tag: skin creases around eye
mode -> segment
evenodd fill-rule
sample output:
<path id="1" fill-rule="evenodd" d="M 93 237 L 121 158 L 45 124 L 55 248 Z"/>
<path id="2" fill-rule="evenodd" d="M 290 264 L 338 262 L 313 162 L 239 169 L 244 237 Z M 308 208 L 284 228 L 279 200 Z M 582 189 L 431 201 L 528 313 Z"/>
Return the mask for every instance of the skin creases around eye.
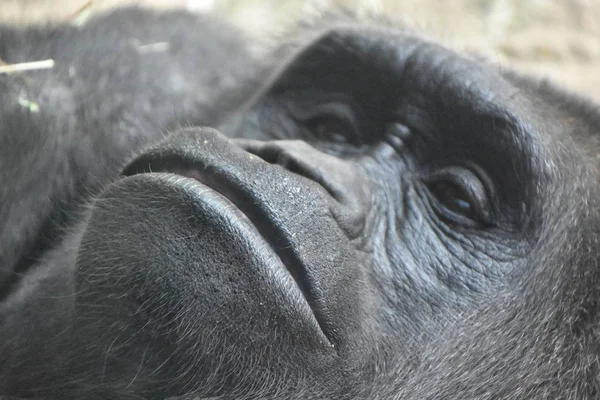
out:
<path id="1" fill-rule="evenodd" d="M 384 138 L 385 142 L 387 143 L 398 152 L 400 152 L 406 148 L 412 135 L 411 134 L 411 130 L 405 125 L 399 122 L 391 122 L 386 128 Z"/>

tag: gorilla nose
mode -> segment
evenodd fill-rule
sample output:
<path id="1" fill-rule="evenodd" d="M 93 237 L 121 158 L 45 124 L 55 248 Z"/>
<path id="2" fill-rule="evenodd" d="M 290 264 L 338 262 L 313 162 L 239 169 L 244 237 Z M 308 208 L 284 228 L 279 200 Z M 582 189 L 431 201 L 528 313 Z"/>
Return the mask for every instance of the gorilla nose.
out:
<path id="1" fill-rule="evenodd" d="M 122 174 L 126 176 L 148 172 L 169 172 L 194 178 L 213 188 L 237 204 L 244 203 L 248 208 L 265 207 L 280 215 L 282 210 L 304 210 L 309 214 L 316 212 L 330 214 L 348 239 L 354 239 L 364 232 L 367 213 L 371 209 L 368 180 L 355 164 L 319 151 L 305 142 L 292 140 L 260 141 L 243 139 L 231 140 L 214 130 L 208 128 L 183 130 L 169 138 L 162 144 L 138 157 L 123 170 Z"/>
<path id="2" fill-rule="evenodd" d="M 307 142 L 299 140 L 285 140 L 263 141 L 244 139 L 236 139 L 235 144 L 252 154 L 271 164 L 280 166 L 286 170 L 318 184 L 327 191 L 335 201 L 331 209 L 332 214 L 340 226 L 350 238 L 356 238 L 364 231 L 367 211 L 371 209 L 369 191 L 369 182 L 359 168 L 353 163 L 322 152 L 309 145 Z"/>

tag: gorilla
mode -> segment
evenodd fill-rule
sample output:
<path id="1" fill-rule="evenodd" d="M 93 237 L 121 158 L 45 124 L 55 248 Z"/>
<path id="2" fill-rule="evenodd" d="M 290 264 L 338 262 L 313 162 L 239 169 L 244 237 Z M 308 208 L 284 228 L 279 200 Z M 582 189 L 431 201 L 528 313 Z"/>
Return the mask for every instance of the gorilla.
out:
<path id="1" fill-rule="evenodd" d="M 302 23 L 281 36 L 268 51 L 256 51 L 256 44 L 215 16 L 127 8 L 92 17 L 82 25 L 0 27 L 0 58 L 9 65 L 52 58 L 54 68 L 0 74 L 0 398 L 75 399 L 552 399 L 597 399 L 600 395 L 600 186 L 598 169 L 600 117 L 598 106 L 543 81 L 516 73 L 473 55 L 459 54 L 414 31 L 380 20 L 358 20 L 344 13 Z"/>

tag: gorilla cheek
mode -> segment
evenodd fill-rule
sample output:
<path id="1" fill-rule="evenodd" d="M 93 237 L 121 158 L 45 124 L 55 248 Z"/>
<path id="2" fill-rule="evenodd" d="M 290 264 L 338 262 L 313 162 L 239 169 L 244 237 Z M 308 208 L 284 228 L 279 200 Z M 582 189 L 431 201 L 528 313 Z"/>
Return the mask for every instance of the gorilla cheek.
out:
<path id="1" fill-rule="evenodd" d="M 197 181 L 170 174 L 148 174 L 125 178 L 110 187 L 95 204 L 81 242 L 78 258 L 77 326 L 100 340 L 95 343 L 105 355 L 114 345 L 114 341 L 124 341 L 124 347 L 141 349 L 151 346 L 155 356 L 162 350 L 164 358 L 178 348 L 187 348 L 186 357 L 195 362 L 219 356 L 221 361 L 229 356 L 238 364 L 238 354 L 223 355 L 222 347 L 235 342 L 238 350 L 251 347 L 281 351 L 277 360 L 286 359 L 285 352 L 299 351 L 306 354 L 319 354 L 328 351 L 327 338 L 323 335 L 308 304 L 282 263 L 245 215 L 224 197 Z"/>

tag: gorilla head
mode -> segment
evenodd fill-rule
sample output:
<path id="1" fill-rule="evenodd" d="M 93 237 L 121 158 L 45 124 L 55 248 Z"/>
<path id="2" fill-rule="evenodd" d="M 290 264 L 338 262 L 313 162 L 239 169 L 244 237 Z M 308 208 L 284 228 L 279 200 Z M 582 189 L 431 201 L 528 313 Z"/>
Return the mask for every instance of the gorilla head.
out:
<path id="1" fill-rule="evenodd" d="M 39 115 L 10 104 L 21 82 L 3 77 L 1 155 L 14 162 L 0 161 L 8 185 L 1 191 L 0 213 L 14 222 L 2 230 L 20 233 L 13 248 L 3 250 L 3 304 L 0 315 L 0 387 L 5 395 L 50 398 L 213 398 L 434 399 L 595 398 L 599 393 L 599 315 L 597 135 L 600 119 L 596 107 L 545 84 L 455 52 L 403 30 L 346 21 L 303 28 L 303 35 L 259 62 L 243 51 L 223 55 L 223 43 L 205 50 L 210 40 L 239 41 L 214 23 L 179 13 L 159 15 L 131 9 L 95 19 L 71 37 L 66 27 L 32 33 L 4 28 L 12 43 L 28 40 L 36 55 L 55 59 L 57 68 L 29 84 L 42 110 Z M 123 40 L 147 30 L 150 25 L 170 44 L 169 54 L 144 55 Z M 54 104 L 46 98 L 61 89 L 74 103 Z M 203 23 L 205 35 L 193 35 L 178 26 Z M 107 47 L 94 29 L 113 32 L 116 41 Z M 54 182 L 46 192 L 29 184 L 37 179 Z M 8 45 L 0 57 L 9 61 L 19 53 Z M 28 161 L 28 139 L 42 160 Z M 198 101 L 198 94 L 220 94 L 211 101 Z M 108 58 L 115 67 L 108 70 L 98 67 Z M 69 67 L 82 71 L 83 76 L 69 77 Z M 37 226 L 24 217 L 36 215 Z M 70 168 L 58 168 L 68 158 Z"/>

